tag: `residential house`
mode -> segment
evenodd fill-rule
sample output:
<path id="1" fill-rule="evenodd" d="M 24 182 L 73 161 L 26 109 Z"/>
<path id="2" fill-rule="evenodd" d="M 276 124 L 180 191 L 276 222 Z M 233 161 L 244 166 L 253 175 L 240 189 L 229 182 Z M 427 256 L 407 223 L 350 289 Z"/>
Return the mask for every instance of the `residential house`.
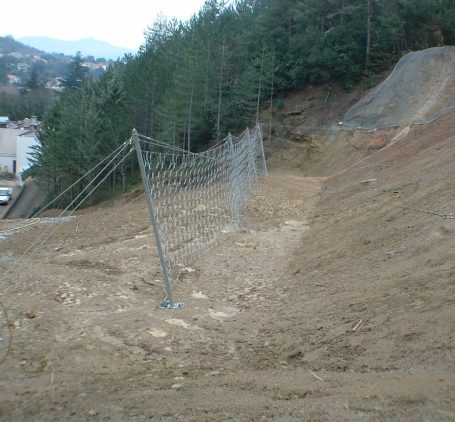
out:
<path id="1" fill-rule="evenodd" d="M 17 136 L 16 151 L 16 173 L 22 174 L 26 170 L 31 167 L 31 159 L 30 155 L 33 150 L 33 147 L 38 145 L 39 143 L 36 129 L 30 129 L 32 130 L 27 130 Z"/>
<path id="2" fill-rule="evenodd" d="M 19 174 L 30 167 L 30 154 L 32 151 L 32 147 L 39 144 L 37 133 L 38 122 L 34 115 L 31 119 L 27 118 L 19 122 L 11 122 L 5 127 L 0 127 L 0 173 Z"/>
<path id="3" fill-rule="evenodd" d="M 16 66 L 17 70 L 26 72 L 27 71 L 31 68 L 31 65 L 25 62 L 20 62 L 19 64 L 18 62 Z"/>
<path id="4" fill-rule="evenodd" d="M 7 74 L 7 79 L 9 84 L 12 85 L 19 85 L 21 81 L 20 77 L 17 76 L 12 74 Z"/>
<path id="5" fill-rule="evenodd" d="M 8 128 L 0 128 L 0 173 L 16 173 L 16 150 L 17 138 L 21 131 L 20 129 Z"/>
<path id="6" fill-rule="evenodd" d="M 48 82 L 47 82 L 45 87 L 49 89 L 51 89 L 58 92 L 63 92 L 64 90 L 64 78 L 58 77 L 50 79 Z"/>

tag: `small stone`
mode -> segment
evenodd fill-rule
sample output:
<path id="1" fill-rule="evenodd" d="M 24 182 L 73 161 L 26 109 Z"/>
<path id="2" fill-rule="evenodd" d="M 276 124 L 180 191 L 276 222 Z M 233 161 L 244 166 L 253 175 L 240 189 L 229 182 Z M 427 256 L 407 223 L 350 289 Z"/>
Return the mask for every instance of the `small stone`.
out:
<path id="1" fill-rule="evenodd" d="M 375 182 L 376 182 L 377 179 L 368 179 L 360 181 L 361 184 L 371 184 Z"/>
<path id="2" fill-rule="evenodd" d="M 208 299 L 208 297 L 204 294 L 201 292 L 193 292 L 192 295 L 193 298 L 202 299 Z"/>
<path id="3" fill-rule="evenodd" d="M 300 350 L 294 350 L 287 354 L 288 359 L 294 359 L 299 358 L 303 356 L 303 352 Z"/>
<path id="4" fill-rule="evenodd" d="M 34 310 L 26 310 L 28 311 L 24 312 L 24 315 L 28 318 L 32 319 L 36 317 L 36 311 Z"/>
<path id="5" fill-rule="evenodd" d="M 171 325 L 180 326 L 178 327 L 186 328 L 190 328 L 190 325 L 184 321 L 180 319 L 170 318 L 172 319 L 166 319 L 165 322 Z"/>
<path id="6" fill-rule="evenodd" d="M 214 376 L 219 375 L 222 373 L 219 371 L 212 371 L 204 375 L 207 376 Z"/>
<path id="7" fill-rule="evenodd" d="M 93 416 L 92 417 L 97 415 L 99 413 L 93 409 L 90 409 L 88 412 L 89 416 Z"/>
<path id="8" fill-rule="evenodd" d="M 152 329 L 148 332 L 154 337 L 159 338 L 163 338 L 167 336 L 169 334 L 163 330 L 157 329 Z"/>

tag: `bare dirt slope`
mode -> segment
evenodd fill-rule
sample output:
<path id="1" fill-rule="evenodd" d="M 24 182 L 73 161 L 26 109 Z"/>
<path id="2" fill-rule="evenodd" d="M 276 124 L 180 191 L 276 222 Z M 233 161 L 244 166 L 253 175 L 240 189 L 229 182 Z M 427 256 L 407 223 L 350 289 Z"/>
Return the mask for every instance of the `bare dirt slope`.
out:
<path id="1" fill-rule="evenodd" d="M 175 294 L 186 303 L 184 309 L 170 312 L 155 309 L 162 296 L 160 274 L 143 196 L 136 192 L 79 214 L 77 219 L 64 222 L 58 235 L 41 248 L 2 291 L 0 299 L 8 310 L 13 341 L 9 355 L 0 368 L 0 420 L 25 420 L 222 420 L 341 421 L 363 420 L 447 421 L 455 418 L 454 330 L 455 244 L 454 195 L 455 115 L 450 113 L 429 126 L 410 128 L 385 140 L 365 133 L 363 159 L 336 171 L 332 177 L 304 177 L 296 165 L 291 172 L 286 160 L 271 160 L 271 175 L 264 179 L 259 194 L 248 203 L 252 233 L 235 233 L 187 272 Z M 46 219 L 24 228 L 0 243 L 0 265 L 7 270 L 27 245 L 50 223 Z M 3 356 L 9 335 L 2 318 L 0 350 Z M 11 222 L 3 222 L 2 230 L 12 230 Z M 29 222 L 18 220 L 15 227 Z"/>
<path id="2" fill-rule="evenodd" d="M 432 121 L 443 113 L 455 108 L 455 46 L 445 46 L 432 48 L 421 51 L 409 53 L 402 58 L 387 79 L 380 84 L 349 109 L 343 119 L 343 124 L 356 128 L 370 129 L 402 126 L 410 124 L 425 124 Z"/>

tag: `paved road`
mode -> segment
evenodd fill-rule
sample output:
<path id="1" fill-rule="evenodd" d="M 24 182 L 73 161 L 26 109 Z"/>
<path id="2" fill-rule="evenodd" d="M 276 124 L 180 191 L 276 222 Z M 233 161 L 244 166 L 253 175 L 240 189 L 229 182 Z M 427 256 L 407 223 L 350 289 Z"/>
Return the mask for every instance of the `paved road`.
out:
<path id="1" fill-rule="evenodd" d="M 15 203 L 11 207 L 7 213 L 5 217 L 9 219 L 22 218 L 27 218 L 31 216 L 35 208 L 39 206 L 42 200 L 42 195 L 39 190 L 37 184 L 31 179 L 29 179 L 25 182 L 22 193 Z"/>
<path id="2" fill-rule="evenodd" d="M 9 204 L 5 205 L 0 205 L 0 219 L 6 218 L 5 217 L 5 216 L 9 211 L 14 200 L 19 194 L 21 190 L 18 180 L 14 178 L 1 178 L 0 181 L 0 186 L 4 187 L 8 187 L 13 189 L 13 200 L 10 201 Z"/>

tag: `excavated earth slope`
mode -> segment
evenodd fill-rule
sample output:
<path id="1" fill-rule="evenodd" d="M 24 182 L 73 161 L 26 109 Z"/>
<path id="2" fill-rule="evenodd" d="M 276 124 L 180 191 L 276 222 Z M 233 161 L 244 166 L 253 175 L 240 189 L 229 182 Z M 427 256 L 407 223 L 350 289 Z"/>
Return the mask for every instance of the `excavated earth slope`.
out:
<path id="1" fill-rule="evenodd" d="M 388 78 L 348 110 L 343 119 L 344 125 L 356 128 L 369 129 L 394 127 L 412 124 L 426 124 L 446 112 L 455 108 L 455 46 L 445 46 L 409 53 L 402 58 Z"/>

